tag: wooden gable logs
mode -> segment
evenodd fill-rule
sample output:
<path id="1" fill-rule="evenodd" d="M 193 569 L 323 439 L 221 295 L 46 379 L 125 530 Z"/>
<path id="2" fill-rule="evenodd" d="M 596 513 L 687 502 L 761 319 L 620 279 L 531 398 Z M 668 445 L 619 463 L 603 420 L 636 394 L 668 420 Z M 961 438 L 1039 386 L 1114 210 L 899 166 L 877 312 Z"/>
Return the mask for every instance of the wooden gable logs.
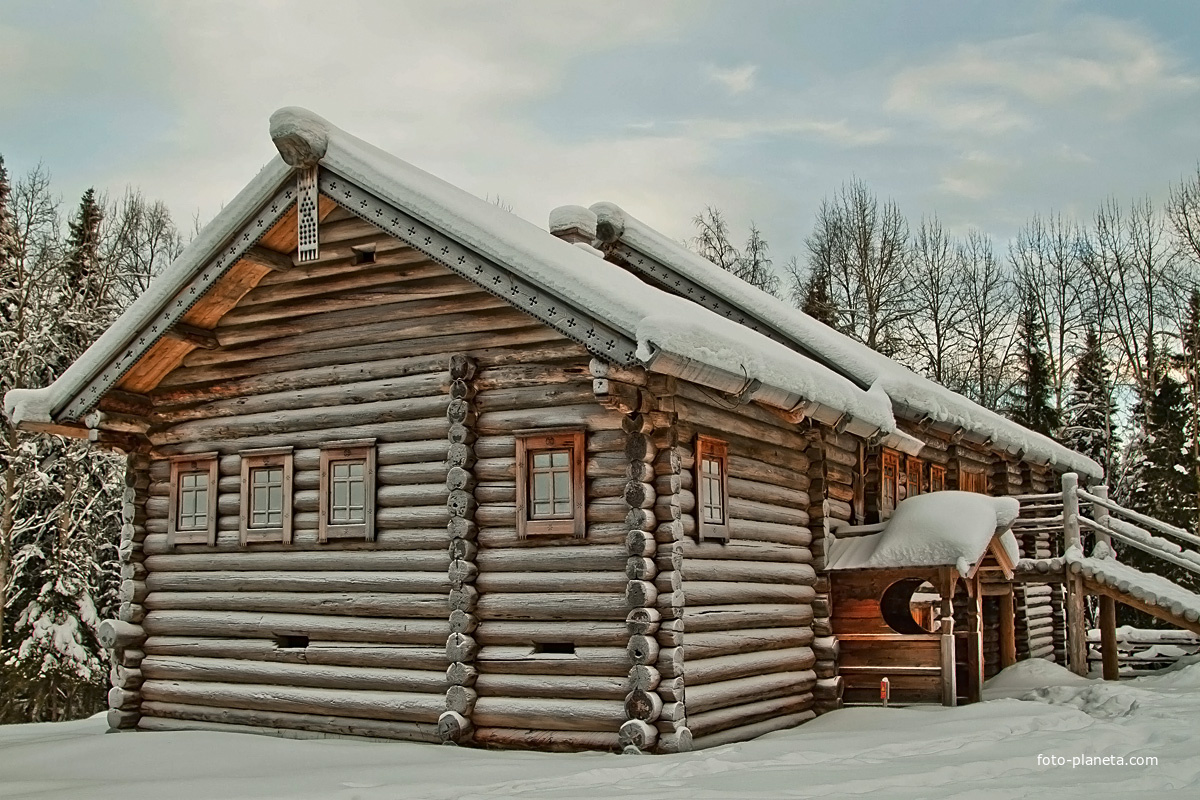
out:
<path id="1" fill-rule="evenodd" d="M 478 571 L 475 561 L 477 550 L 475 516 L 474 437 L 474 390 L 475 362 L 465 354 L 454 354 L 449 361 L 450 391 L 447 418 L 450 425 L 447 436 L 447 499 L 450 566 L 448 572 L 451 589 L 449 599 L 450 634 L 446 645 L 447 659 L 450 663 L 446 675 L 446 711 L 438 718 L 438 733 L 444 742 L 463 743 L 468 742 L 473 731 L 471 717 L 477 696 L 474 686 L 478 675 L 474 662 L 478 647 L 473 635 L 478 625 L 475 607 L 478 597 L 475 581 Z"/>

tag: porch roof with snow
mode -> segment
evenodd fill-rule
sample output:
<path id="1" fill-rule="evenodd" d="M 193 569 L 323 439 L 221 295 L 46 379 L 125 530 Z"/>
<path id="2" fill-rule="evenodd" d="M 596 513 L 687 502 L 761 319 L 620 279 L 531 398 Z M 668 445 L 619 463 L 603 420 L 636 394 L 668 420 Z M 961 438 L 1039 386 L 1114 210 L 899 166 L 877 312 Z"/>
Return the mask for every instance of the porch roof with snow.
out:
<path id="1" fill-rule="evenodd" d="M 792 348 L 699 305 L 650 286 L 590 248 L 574 246 L 351 135 L 304 109 L 284 108 L 271 117 L 271 135 L 280 155 L 272 159 L 100 338 L 48 388 L 11 390 L 4 398 L 5 413 L 20 427 L 79 436 L 89 433 L 79 422 L 107 396 L 134 406 L 201 341 L 220 347 L 217 323 L 271 269 L 287 269 L 294 263 L 300 225 L 319 220 L 337 205 L 373 223 L 450 269 L 578 342 L 608 363 L 635 364 L 735 394 L 743 401 L 753 400 L 795 416 L 808 415 L 915 453 L 922 443 L 897 430 L 889 398 L 877 387 L 863 387 Z"/>
<path id="2" fill-rule="evenodd" d="M 900 502 L 882 530 L 872 534 L 834 539 L 829 549 L 827 568 L 832 571 L 949 566 L 955 567 L 963 577 L 970 576 L 990 549 L 1010 572 L 1019 557 L 1018 545 L 1010 527 L 1021 511 L 1019 501 L 1011 497 L 993 497 L 965 491 L 941 491 L 908 498 Z"/>
<path id="3" fill-rule="evenodd" d="M 915 373 L 891 359 L 813 319 L 805 313 L 738 278 L 709 261 L 688 250 L 611 203 L 601 201 L 586 209 L 574 205 L 561 208 L 551 214 L 551 228 L 590 228 L 604 253 L 641 275 L 674 289 L 720 314 L 793 348 L 859 386 L 888 396 L 897 416 L 939 424 L 951 431 L 962 430 L 976 439 L 1025 458 L 1049 464 L 1062 471 L 1075 471 L 1092 478 L 1103 478 L 1103 468 L 1096 462 L 971 401 L 965 397 Z"/>

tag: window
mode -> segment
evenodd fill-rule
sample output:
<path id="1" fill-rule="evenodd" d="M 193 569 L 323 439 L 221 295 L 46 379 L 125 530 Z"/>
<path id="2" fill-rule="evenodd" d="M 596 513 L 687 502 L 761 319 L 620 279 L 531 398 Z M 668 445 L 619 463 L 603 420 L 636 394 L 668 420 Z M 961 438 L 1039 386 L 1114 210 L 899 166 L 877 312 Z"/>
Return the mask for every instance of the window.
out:
<path id="1" fill-rule="evenodd" d="M 358 538 L 368 540 L 374 539 L 375 500 L 376 484 L 375 479 L 376 451 L 374 439 L 329 442 L 321 446 L 320 467 L 320 498 L 318 539 L 322 542 L 335 538 Z"/>
<path id="2" fill-rule="evenodd" d="M 945 490 L 945 467 L 931 464 L 929 468 L 929 491 L 933 492 Z"/>
<path id="3" fill-rule="evenodd" d="M 218 455 L 214 452 L 172 457 L 171 462 L 168 529 L 168 541 L 171 546 L 188 543 L 215 545 L 217 524 Z"/>
<path id="4" fill-rule="evenodd" d="M 245 451 L 241 453 L 241 518 L 240 531 L 242 544 L 257 542 L 277 542 L 290 543 L 292 536 L 292 447 Z"/>
<path id="5" fill-rule="evenodd" d="M 695 484 L 697 488 L 697 512 L 698 534 L 701 541 L 708 539 L 729 540 L 728 511 L 728 443 L 706 436 L 697 436 L 695 452 Z"/>
<path id="6" fill-rule="evenodd" d="M 913 457 L 906 458 L 906 475 L 907 489 L 906 496 L 911 497 L 921 494 L 929 489 L 922 486 L 923 468 L 924 462 L 920 459 Z"/>
<path id="7" fill-rule="evenodd" d="M 518 532 L 522 538 L 543 535 L 572 535 L 581 539 L 586 533 L 584 467 L 585 443 L 583 430 L 518 431 L 516 435 L 517 518 Z"/>
<path id="8" fill-rule="evenodd" d="M 899 501 L 900 477 L 900 462 L 898 453 L 890 450 L 884 450 L 881 455 L 881 481 L 879 514 L 881 521 L 889 517 Z"/>
<path id="9" fill-rule="evenodd" d="M 959 474 L 959 490 L 984 494 L 987 494 L 987 475 L 982 471 L 964 469 L 960 469 Z"/>

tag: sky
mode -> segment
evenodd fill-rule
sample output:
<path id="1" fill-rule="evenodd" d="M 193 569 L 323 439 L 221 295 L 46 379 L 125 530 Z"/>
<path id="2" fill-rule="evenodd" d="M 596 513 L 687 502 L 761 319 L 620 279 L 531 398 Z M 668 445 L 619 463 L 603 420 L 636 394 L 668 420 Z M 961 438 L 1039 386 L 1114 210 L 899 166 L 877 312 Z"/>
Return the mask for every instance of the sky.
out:
<path id="1" fill-rule="evenodd" d="M 274 153 L 266 120 L 279 106 L 303 105 L 349 131 L 475 194 L 500 198 L 522 216 L 544 227 L 551 208 L 608 200 L 678 240 L 692 235 L 691 219 L 708 204 L 723 210 L 739 239 L 753 220 L 764 233 L 777 263 L 800 256 L 820 203 L 854 177 L 897 204 L 913 226 L 933 214 L 958 235 L 977 227 L 1003 244 L 1035 213 L 1059 212 L 1085 220 L 1110 195 L 1123 203 L 1146 195 L 1158 202 L 1200 162 L 1200 1 L 1074 2 L 1067 0 L 836 2 L 661 0 L 458 2 L 255 1 L 0 0 L 0 152 L 15 177 L 42 162 L 68 205 L 89 185 L 116 195 L 129 185 L 166 202 L 183 229 L 212 217 Z"/>

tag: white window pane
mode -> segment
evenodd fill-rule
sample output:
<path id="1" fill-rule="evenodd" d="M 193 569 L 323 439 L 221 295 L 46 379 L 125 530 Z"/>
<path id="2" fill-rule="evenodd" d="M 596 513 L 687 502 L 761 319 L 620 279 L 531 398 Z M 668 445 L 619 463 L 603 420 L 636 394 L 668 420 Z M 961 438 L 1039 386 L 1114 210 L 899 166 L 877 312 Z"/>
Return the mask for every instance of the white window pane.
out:
<path id="1" fill-rule="evenodd" d="M 364 464 L 361 462 L 354 462 L 349 465 L 349 476 L 355 478 L 364 478 Z"/>
<path id="2" fill-rule="evenodd" d="M 350 464 L 345 462 L 333 463 L 333 478 L 347 478 L 350 474 Z"/>
<path id="3" fill-rule="evenodd" d="M 549 474 L 545 473 L 540 473 L 533 476 L 533 497 L 535 501 L 540 501 L 549 500 L 551 495 L 551 478 Z"/>
<path id="4" fill-rule="evenodd" d="M 350 483 L 350 505 L 354 507 L 360 508 L 365 505 L 365 485 L 363 481 L 359 480 L 355 480 Z"/>
<path id="5" fill-rule="evenodd" d="M 547 516 L 552 514 L 552 504 L 548 502 L 543 503 L 534 503 L 534 514 L 537 516 Z"/>
<path id="6" fill-rule="evenodd" d="M 283 497 L 282 486 L 272 485 L 269 490 L 269 508 L 273 511 L 278 511 L 282 509 Z"/>
<path id="7" fill-rule="evenodd" d="M 185 515 L 193 515 L 196 510 L 196 493 L 193 491 L 186 491 L 182 493 L 182 513 Z"/>
<path id="8" fill-rule="evenodd" d="M 556 500 L 554 504 L 554 512 L 556 515 L 561 514 L 568 514 L 571 510 L 571 505 L 569 500 Z"/>
<path id="9" fill-rule="evenodd" d="M 554 472 L 554 496 L 556 500 L 565 499 L 569 500 L 570 494 L 570 474 L 565 472 Z"/>
<path id="10" fill-rule="evenodd" d="M 546 468 L 551 466 L 550 453 L 535 453 L 533 456 L 533 466 L 536 468 Z"/>
<path id="11" fill-rule="evenodd" d="M 343 481 L 338 481 L 333 484 L 333 504 L 335 508 L 347 506 L 349 501 L 349 487 L 347 482 Z"/>
<path id="12" fill-rule="evenodd" d="M 568 453 L 564 451 L 559 451 L 552 453 L 552 465 L 556 467 L 565 467 L 568 463 Z"/>

